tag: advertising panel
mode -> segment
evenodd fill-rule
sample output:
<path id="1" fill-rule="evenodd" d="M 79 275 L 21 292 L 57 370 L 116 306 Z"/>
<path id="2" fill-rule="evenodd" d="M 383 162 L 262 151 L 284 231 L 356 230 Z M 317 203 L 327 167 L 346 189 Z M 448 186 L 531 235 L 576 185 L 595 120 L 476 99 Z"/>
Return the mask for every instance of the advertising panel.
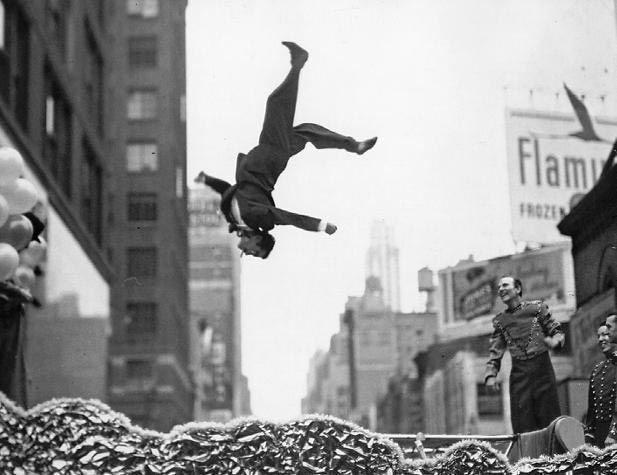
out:
<path id="1" fill-rule="evenodd" d="M 190 194 L 190 199 L 188 204 L 190 229 L 193 233 L 201 228 L 220 227 L 223 223 L 219 210 L 220 196 L 214 192 L 204 188 L 202 189 L 191 189 Z"/>
<path id="2" fill-rule="evenodd" d="M 550 306 L 561 304 L 566 304 L 564 266 L 564 259 L 566 255 L 566 247 L 561 246 L 551 249 L 545 249 L 500 257 L 451 270 L 453 321 L 460 321 L 469 320 L 483 315 L 500 313 L 504 307 L 496 292 L 497 282 L 504 275 L 513 275 L 519 277 L 523 283 L 525 299 L 546 301 Z"/>
<path id="3" fill-rule="evenodd" d="M 617 119 L 594 118 L 594 127 L 598 135 L 609 142 L 584 140 L 571 135 L 583 129 L 574 114 L 568 114 L 507 109 L 506 116 L 507 157 L 513 240 L 525 242 L 548 243 L 566 240 L 555 227 L 569 211 L 573 202 L 592 188 L 598 179 L 614 138 L 617 134 Z"/>

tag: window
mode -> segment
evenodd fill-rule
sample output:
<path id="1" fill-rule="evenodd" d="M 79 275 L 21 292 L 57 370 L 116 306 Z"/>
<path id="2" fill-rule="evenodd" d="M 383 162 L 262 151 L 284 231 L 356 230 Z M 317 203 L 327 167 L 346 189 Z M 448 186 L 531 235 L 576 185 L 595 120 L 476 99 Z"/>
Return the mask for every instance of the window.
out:
<path id="1" fill-rule="evenodd" d="M 158 0 L 126 0 L 127 11 L 128 15 L 138 15 L 144 18 L 153 18 L 157 16 L 159 8 Z"/>
<path id="2" fill-rule="evenodd" d="M 153 366 L 152 362 L 148 360 L 132 359 L 128 359 L 126 362 L 126 374 L 128 379 L 141 382 L 146 382 L 152 379 L 153 375 Z"/>
<path id="3" fill-rule="evenodd" d="M 99 245 L 102 244 L 103 227 L 102 223 L 103 217 L 103 172 L 95 154 L 90 146 L 85 139 L 82 143 L 83 151 L 83 159 L 81 165 L 80 195 L 81 199 L 81 216 L 84 223 Z"/>
<path id="4" fill-rule="evenodd" d="M 231 267 L 227 266 L 218 266 L 214 267 L 192 267 L 190 270 L 190 279 L 197 281 L 202 281 L 223 280 L 228 281 L 232 279 L 233 275 Z"/>
<path id="5" fill-rule="evenodd" d="M 151 89 L 135 90 L 129 92 L 127 107 L 127 116 L 129 120 L 139 120 L 152 119 L 156 118 L 158 111 L 158 103 L 156 90 Z"/>
<path id="6" fill-rule="evenodd" d="M 155 302 L 128 302 L 126 308 L 126 328 L 127 338 L 132 341 L 140 339 L 150 339 L 156 335 L 158 322 L 157 319 L 157 307 Z"/>
<path id="7" fill-rule="evenodd" d="M 187 95 L 183 94 L 180 98 L 180 118 L 181 122 L 186 122 L 186 96 Z"/>
<path id="8" fill-rule="evenodd" d="M 128 43 L 128 63 L 131 68 L 152 68 L 157 66 L 157 38 L 154 36 L 139 36 L 129 38 Z"/>
<path id="9" fill-rule="evenodd" d="M 4 0 L 0 0 L 0 96 L 14 113 L 19 124 L 26 131 L 28 126 L 29 99 L 28 80 L 29 72 L 30 26 L 26 17 L 22 12 L 18 2 L 11 2 Z"/>
<path id="10" fill-rule="evenodd" d="M 145 247 L 141 248 L 127 248 L 127 277 L 134 277 L 139 278 L 152 277 L 156 276 L 157 264 L 157 251 L 155 247 Z"/>
<path id="11" fill-rule="evenodd" d="M 45 2 L 46 12 L 45 21 L 47 30 L 55 45 L 60 49 L 62 56 L 65 55 L 67 26 L 68 10 L 68 3 L 63 0 L 48 0 Z"/>
<path id="12" fill-rule="evenodd" d="M 483 383 L 477 383 L 477 394 L 478 416 L 499 417 L 503 416 L 503 404 L 501 391 L 496 392 L 488 388 Z"/>
<path id="13" fill-rule="evenodd" d="M 154 193 L 129 193 L 127 202 L 128 206 L 127 213 L 129 221 L 155 221 L 157 218 L 157 195 Z"/>
<path id="14" fill-rule="evenodd" d="M 130 172 L 134 172 L 157 171 L 158 167 L 158 147 L 156 143 L 150 142 L 145 142 L 141 143 L 134 143 L 128 144 L 126 149 L 127 171 Z"/>
<path id="15" fill-rule="evenodd" d="M 72 123 L 72 111 L 67 100 L 62 92 L 58 82 L 49 67 L 45 67 L 45 96 L 43 116 L 44 123 L 43 156 L 52 175 L 56 180 L 67 197 L 72 197 L 72 174 L 73 170 L 72 153 L 73 128 Z"/>
<path id="16" fill-rule="evenodd" d="M 46 103 L 45 108 L 46 106 L 45 123 L 45 130 L 48 137 L 53 137 L 55 130 L 55 101 L 53 96 L 49 95 L 46 99 Z"/>
<path id="17" fill-rule="evenodd" d="M 86 44 L 88 53 L 84 55 L 83 76 L 83 87 L 86 106 L 90 117 L 92 118 L 97 131 L 101 136 L 103 133 L 103 112 L 104 108 L 103 103 L 103 63 L 102 56 L 92 33 L 88 28 Z"/>
<path id="18" fill-rule="evenodd" d="M 181 199 L 184 195 L 184 170 L 182 167 L 178 166 L 177 168 L 176 166 L 176 197 Z"/>
<path id="19" fill-rule="evenodd" d="M 6 12 L 4 4 L 1 0 L 0 3 L 0 50 L 5 50 L 6 34 Z"/>

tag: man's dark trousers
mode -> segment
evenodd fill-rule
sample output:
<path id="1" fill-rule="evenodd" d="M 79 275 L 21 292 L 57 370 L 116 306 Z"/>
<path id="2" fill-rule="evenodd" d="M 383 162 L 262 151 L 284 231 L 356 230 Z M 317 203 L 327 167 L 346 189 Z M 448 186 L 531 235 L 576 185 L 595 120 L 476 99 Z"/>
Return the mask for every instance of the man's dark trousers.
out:
<path id="1" fill-rule="evenodd" d="M 290 157 L 303 150 L 308 141 L 318 149 L 327 148 L 342 149 L 352 152 L 357 152 L 358 142 L 351 137 L 341 135 L 315 123 L 304 123 L 293 127 L 297 97 L 300 67 L 293 67 L 282 84 L 275 89 L 268 98 L 263 126 L 259 139 L 259 143 L 248 155 L 246 165 L 254 173 L 259 173 L 263 178 L 267 178 L 268 185 L 273 188 L 279 176 L 286 167 Z"/>
<path id="2" fill-rule="evenodd" d="M 532 431 L 545 428 L 555 419 L 561 415 L 554 371 L 548 351 L 527 360 L 513 358 L 509 383 L 510 395 L 511 420 L 514 433 L 519 433 Z"/>

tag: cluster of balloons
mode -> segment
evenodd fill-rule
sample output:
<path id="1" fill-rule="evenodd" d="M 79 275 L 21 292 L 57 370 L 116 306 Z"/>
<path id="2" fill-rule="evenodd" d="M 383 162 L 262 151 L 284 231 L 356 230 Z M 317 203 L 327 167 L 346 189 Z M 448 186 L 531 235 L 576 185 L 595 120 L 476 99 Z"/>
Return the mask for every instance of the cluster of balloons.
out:
<path id="1" fill-rule="evenodd" d="M 43 260 L 46 249 L 46 244 L 42 236 L 34 236 L 41 230 L 35 231 L 35 226 L 42 226 L 39 220 L 30 212 L 38 200 L 38 194 L 33 184 L 21 176 L 23 175 L 23 159 L 17 150 L 9 147 L 0 147 L 0 282 L 12 278 L 16 284 L 28 289 L 34 284 L 35 276 L 34 268 Z"/>

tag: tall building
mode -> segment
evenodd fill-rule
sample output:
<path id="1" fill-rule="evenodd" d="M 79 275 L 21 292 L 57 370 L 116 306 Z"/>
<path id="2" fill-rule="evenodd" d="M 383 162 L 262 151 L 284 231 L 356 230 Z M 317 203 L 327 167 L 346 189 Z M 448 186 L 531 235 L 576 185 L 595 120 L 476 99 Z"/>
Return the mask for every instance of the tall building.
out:
<path id="1" fill-rule="evenodd" d="M 145 427 L 163 431 L 192 419 L 193 387 L 189 366 L 188 253 L 188 221 L 186 184 L 185 61 L 185 0 L 168 1 L 150 0 L 108 0 L 99 3 L 105 4 L 109 34 L 106 40 L 110 44 L 109 65 L 110 86 L 108 90 L 110 114 L 115 117 L 110 130 L 112 157 L 109 219 L 111 231 L 109 252 L 117 277 L 112 289 L 112 316 L 113 330 L 110 342 L 109 404 L 114 408 L 126 414 L 136 423 Z"/>
<path id="2" fill-rule="evenodd" d="M 109 146 L 112 117 L 104 113 L 106 74 L 111 47 L 108 41 L 102 1 L 93 0 L 76 2 L 60 1 L 32 2 L 0 0 L 0 145 L 17 149 L 25 160 L 24 177 L 35 186 L 40 199 L 34 210 L 46 223 L 47 254 L 33 292 L 43 306 L 39 308 L 29 307 L 24 322 L 27 327 L 25 335 L 27 376 L 26 394 L 16 402 L 31 405 L 57 396 L 105 397 L 107 331 L 109 324 L 110 283 L 113 272 L 105 252 L 108 243 L 106 219 L 111 150 Z"/>
<path id="3" fill-rule="evenodd" d="M 395 244 L 393 232 L 392 228 L 384 220 L 378 220 L 373 222 L 371 229 L 369 248 L 367 252 L 366 263 L 366 277 L 374 277 L 378 278 L 382 289 L 382 293 L 385 305 L 395 312 L 400 311 L 400 288 L 399 265 L 399 251 Z"/>
<path id="4" fill-rule="evenodd" d="M 302 412 L 323 413 L 351 420 L 372 430 L 382 429 L 387 426 L 379 426 L 380 404 L 392 386 L 394 378 L 405 379 L 407 385 L 413 385 L 415 402 L 420 400 L 418 373 L 415 361 L 419 353 L 426 350 L 433 342 L 436 334 L 436 315 L 432 313 L 394 313 L 384 305 L 377 277 L 367 278 L 365 293 L 360 297 L 349 297 L 339 321 L 339 331 L 331 337 L 329 351 L 316 353 L 309 363 L 307 379 L 307 393 L 302 403 Z M 422 406 L 400 408 L 397 413 L 402 418 L 408 414 L 416 417 L 407 424 L 417 426 L 418 414 Z"/>
<path id="5" fill-rule="evenodd" d="M 190 302 L 191 324 L 191 365 L 196 385 L 194 412 L 195 420 L 226 422 L 232 418 L 250 414 L 250 398 L 247 379 L 241 373 L 241 360 L 240 256 L 236 244 L 235 235 L 229 234 L 227 224 L 219 213 L 220 195 L 207 187 L 190 190 L 189 204 L 190 218 Z"/>

